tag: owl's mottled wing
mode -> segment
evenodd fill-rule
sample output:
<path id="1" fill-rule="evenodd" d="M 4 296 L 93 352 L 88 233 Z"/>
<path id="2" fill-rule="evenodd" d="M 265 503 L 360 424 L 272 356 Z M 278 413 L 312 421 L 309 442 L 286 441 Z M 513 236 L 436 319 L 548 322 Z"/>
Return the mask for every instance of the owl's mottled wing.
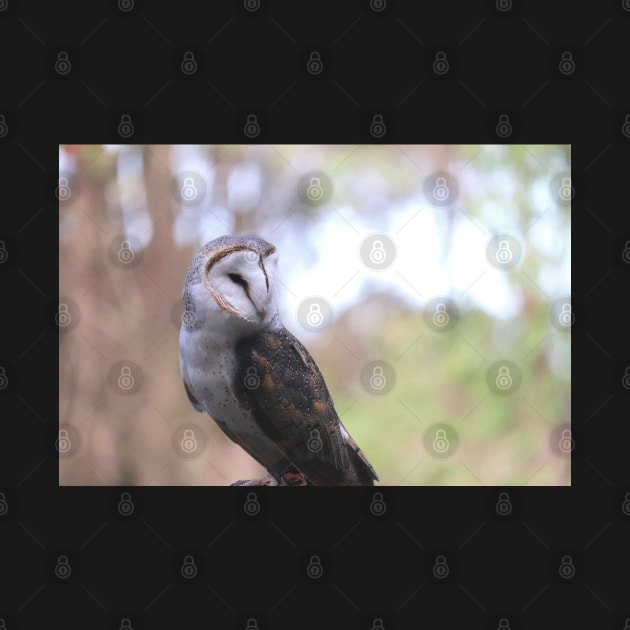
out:
<path id="1" fill-rule="evenodd" d="M 233 385 L 236 397 L 248 407 L 254 420 L 274 443 L 280 452 L 314 485 L 372 485 L 378 476 L 357 445 L 342 426 L 323 378 L 316 364 L 304 346 L 285 329 L 262 332 L 239 340 L 236 347 L 239 367 Z"/>

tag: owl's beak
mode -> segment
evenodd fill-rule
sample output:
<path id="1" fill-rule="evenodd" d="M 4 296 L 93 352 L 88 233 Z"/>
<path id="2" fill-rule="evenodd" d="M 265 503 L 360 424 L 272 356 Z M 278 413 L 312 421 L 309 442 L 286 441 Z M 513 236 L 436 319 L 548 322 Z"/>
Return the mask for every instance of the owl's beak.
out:
<path id="1" fill-rule="evenodd" d="M 265 304 L 256 296 L 255 292 L 250 292 L 248 289 L 246 292 L 249 299 L 254 307 L 255 310 L 261 323 L 265 320 L 266 312 Z"/>

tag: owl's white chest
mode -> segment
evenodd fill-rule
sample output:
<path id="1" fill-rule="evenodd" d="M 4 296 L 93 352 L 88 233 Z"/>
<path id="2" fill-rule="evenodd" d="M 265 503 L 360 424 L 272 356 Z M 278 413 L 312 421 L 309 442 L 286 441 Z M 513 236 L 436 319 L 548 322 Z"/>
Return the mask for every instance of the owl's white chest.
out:
<path id="1" fill-rule="evenodd" d="M 180 365 L 182 376 L 186 382 L 192 395 L 228 436 L 244 445 L 250 446 L 250 452 L 254 451 L 270 466 L 282 456 L 273 443 L 261 430 L 244 403 L 236 398 L 233 387 L 238 361 L 234 348 L 234 344 L 230 341 L 218 339 L 216 335 L 211 335 L 202 329 L 188 330 L 183 326 L 180 333 Z"/>

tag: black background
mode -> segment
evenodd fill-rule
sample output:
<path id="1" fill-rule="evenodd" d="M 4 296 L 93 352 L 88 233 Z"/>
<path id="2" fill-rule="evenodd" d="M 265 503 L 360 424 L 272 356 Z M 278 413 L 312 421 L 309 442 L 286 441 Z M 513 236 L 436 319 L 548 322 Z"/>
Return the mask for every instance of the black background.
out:
<path id="1" fill-rule="evenodd" d="M 630 517 L 622 508 L 630 483 L 628 448 L 629 391 L 621 383 L 630 359 L 627 294 L 630 266 L 620 257 L 630 236 L 628 193 L 630 137 L 622 125 L 630 111 L 630 1 L 595 3 L 524 1 L 416 3 L 389 0 L 344 2 L 271 0 L 205 3 L 203 16 L 191 0 L 167 4 L 136 0 L 40 3 L 0 0 L 0 154 L 2 190 L 0 236 L 9 258 L 0 265 L 2 328 L 0 363 L 9 382 L 0 394 L 0 628 L 16 628 L 307 628 L 623 628 L 629 615 Z M 571 488 L 509 488 L 513 511 L 504 517 L 494 510 L 501 488 L 383 488 L 386 510 L 378 517 L 369 511 L 373 491 L 332 488 L 257 489 L 261 511 L 250 517 L 242 508 L 247 496 L 238 488 L 129 488 L 135 508 L 125 517 L 117 509 L 122 488 L 58 488 L 57 422 L 58 335 L 52 320 L 58 293 L 56 187 L 59 143 L 247 143 L 243 129 L 249 113 L 257 114 L 261 141 L 277 143 L 371 143 L 371 118 L 379 113 L 387 130 L 380 143 L 557 143 L 572 144 L 573 198 L 573 378 L 574 440 Z M 495 134 L 500 115 L 507 113 L 513 129 L 508 139 Z M 192 75 L 180 71 L 184 51 L 193 51 L 197 67 Z M 450 67 L 441 75 L 433 72 L 436 51 L 445 51 Z M 118 134 L 121 115 L 131 116 L 134 133 L 125 139 Z M 306 570 L 313 555 L 321 559 L 322 577 L 312 580 Z M 54 574 L 60 555 L 66 556 L 72 573 L 64 579 Z M 195 559 L 195 577 L 183 578 L 180 569 L 186 555 Z M 449 574 L 438 580 L 432 571 L 438 556 L 446 558 Z M 315 50 L 324 66 L 318 75 L 310 75 L 306 66 Z M 72 67 L 63 77 L 54 69 L 61 50 Z M 567 579 L 557 570 L 567 555 L 575 568 Z M 566 51 L 575 63 L 569 75 L 559 70 Z"/>

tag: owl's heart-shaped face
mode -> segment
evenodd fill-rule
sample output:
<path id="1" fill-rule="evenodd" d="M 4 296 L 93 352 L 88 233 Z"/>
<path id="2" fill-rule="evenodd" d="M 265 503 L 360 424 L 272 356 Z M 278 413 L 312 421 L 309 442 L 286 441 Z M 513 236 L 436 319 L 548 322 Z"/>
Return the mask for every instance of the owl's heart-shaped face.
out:
<path id="1" fill-rule="evenodd" d="M 210 258 L 205 269 L 205 285 L 212 298 L 224 311 L 237 318 L 253 324 L 264 324 L 270 321 L 277 312 L 274 290 L 275 275 L 277 263 L 277 255 L 274 250 L 267 254 L 245 247 L 240 248 L 229 248 Z"/>

